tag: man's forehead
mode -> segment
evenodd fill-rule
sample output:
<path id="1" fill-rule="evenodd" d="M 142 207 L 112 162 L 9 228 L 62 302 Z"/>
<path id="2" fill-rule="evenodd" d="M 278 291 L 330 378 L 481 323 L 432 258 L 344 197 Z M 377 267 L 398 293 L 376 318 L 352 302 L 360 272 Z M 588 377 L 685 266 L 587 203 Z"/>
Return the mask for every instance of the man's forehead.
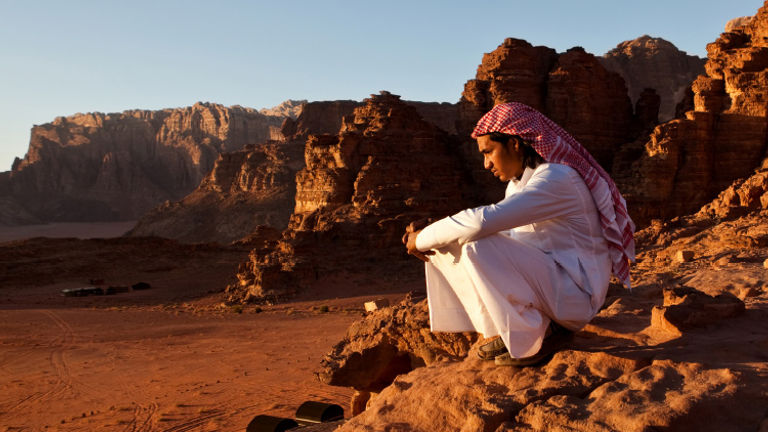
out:
<path id="1" fill-rule="evenodd" d="M 486 149 L 492 147 L 495 142 L 495 141 L 491 140 L 489 136 L 488 135 L 484 135 L 477 138 L 477 144 L 479 149 L 481 150 Z"/>

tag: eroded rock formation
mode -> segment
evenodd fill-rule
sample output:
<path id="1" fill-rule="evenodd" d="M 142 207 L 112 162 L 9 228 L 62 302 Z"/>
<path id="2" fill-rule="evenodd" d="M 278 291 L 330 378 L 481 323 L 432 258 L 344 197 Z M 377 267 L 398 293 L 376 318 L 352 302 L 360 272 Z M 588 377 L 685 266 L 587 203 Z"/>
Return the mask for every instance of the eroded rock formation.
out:
<path id="1" fill-rule="evenodd" d="M 705 75 L 700 75 L 692 85 L 694 107 L 685 117 L 659 125 L 644 143 L 643 155 L 627 169 L 614 169 L 614 177 L 627 200 L 635 221 L 641 226 L 648 224 L 653 217 L 662 219 L 693 212 L 731 184 L 732 180 L 749 175 L 765 156 L 768 106 L 764 103 L 768 95 L 768 43 L 764 37 L 768 32 L 768 11 L 764 5 L 747 24 L 721 35 L 719 39 L 707 46 L 708 56 Z"/>
<path id="2" fill-rule="evenodd" d="M 339 431 L 376 430 L 588 431 L 713 430 L 753 431 L 768 426 L 768 379 L 764 348 L 768 342 L 768 331 L 762 323 L 768 318 L 768 284 L 763 263 L 768 254 L 766 209 L 748 207 L 724 220 L 708 212 L 721 204 L 716 199 L 696 214 L 646 228 L 638 233 L 638 263 L 632 270 L 633 292 L 612 286 L 603 308 L 588 326 L 577 333 L 571 345 L 540 366 L 524 368 L 499 367 L 476 358 L 477 341 L 472 334 L 429 333 L 426 304 L 409 300 L 367 316 L 350 328 L 345 338 L 323 359 L 318 376 L 329 383 L 358 389 L 352 401 L 354 415 Z M 411 362 L 380 391 L 385 374 L 378 373 L 396 364 L 392 351 Z M 673 259 L 682 250 L 693 252 L 694 259 L 682 262 Z M 750 189 L 761 195 L 768 191 L 766 185 Z"/>
<path id="3" fill-rule="evenodd" d="M 339 129 L 344 116 L 350 114 L 360 103 L 352 101 L 306 102 L 297 118 L 286 118 L 279 134 L 286 139 L 251 145 L 240 151 L 221 154 L 213 169 L 193 192 L 178 202 L 166 202 L 146 214 L 129 234 L 136 236 L 145 236 L 149 235 L 172 238 L 187 242 L 211 242 L 227 243 L 247 237 L 258 227 L 266 227 L 280 231 L 286 228 L 293 210 L 296 188 L 295 175 L 305 166 L 303 153 L 305 141 L 310 134 L 336 133 Z"/>
<path id="4" fill-rule="evenodd" d="M 637 122 L 622 77 L 606 69 L 596 57 L 577 47 L 560 54 L 549 48 L 541 46 L 534 47 L 524 40 L 508 38 L 493 52 L 485 54 L 474 79 L 466 82 L 459 105 L 458 133 L 467 138 L 478 119 L 496 104 L 514 101 L 527 104 L 545 113 L 581 142 L 606 169 L 610 171 L 615 153 L 621 145 L 631 141 L 638 136 Z M 486 201 L 496 200 L 503 192 L 497 181 L 484 171 L 473 141 L 466 139 L 464 144 L 465 156 L 473 162 L 473 176 L 487 193 Z M 646 119 L 650 114 L 646 110 L 642 114 Z"/>
<path id="5" fill-rule="evenodd" d="M 463 165 L 458 155 L 458 144 L 450 136 L 421 117 L 416 108 L 400 100 L 398 96 L 383 92 L 369 98 L 349 116 L 345 118 L 337 135 L 310 135 L 305 148 L 305 168 L 297 174 L 294 212 L 279 244 L 273 252 L 268 254 L 253 253 L 249 262 L 243 264 L 237 274 L 239 282 L 228 287 L 230 301 L 249 301 L 262 299 L 268 296 L 297 292 L 300 287 L 340 272 L 369 275 L 402 271 L 412 275 L 418 274 L 419 265 L 405 255 L 400 239 L 406 225 L 413 220 L 426 216 L 446 215 L 466 205 L 465 192 L 472 185 L 463 178 Z"/>
<path id="6" fill-rule="evenodd" d="M 133 110 L 114 114 L 91 113 L 57 118 L 54 122 L 33 127 L 28 153 L 25 158 L 14 164 L 13 170 L 0 176 L 0 192 L 5 200 L 13 201 L 38 221 L 75 221 L 128 220 L 136 218 L 163 201 L 180 199 L 194 189 L 211 170 L 220 153 L 240 150 L 246 145 L 281 137 L 279 127 L 285 118 L 263 115 L 254 110 L 237 106 L 227 108 L 218 104 L 198 103 L 191 107 L 156 111 Z"/>
<path id="7" fill-rule="evenodd" d="M 644 34 L 639 38 L 621 43 L 600 58 L 601 63 L 609 70 L 619 73 L 624 79 L 627 85 L 630 97 L 633 103 L 637 103 L 643 90 L 647 88 L 654 88 L 660 97 L 659 117 L 661 121 L 667 121 L 675 117 L 675 107 L 683 99 L 685 90 L 699 74 L 704 73 L 705 59 L 690 55 L 678 49 L 671 43 L 661 38 L 654 38 Z"/>
<path id="8" fill-rule="evenodd" d="M 303 146 L 290 142 L 271 141 L 263 144 L 247 146 L 241 151 L 220 154 L 213 169 L 193 192 L 177 202 L 168 201 L 145 214 L 128 234 L 132 236 L 154 236 L 170 238 L 186 242 L 217 242 L 225 244 L 241 239 L 253 233 L 260 225 L 280 230 L 285 228 L 293 209 L 293 199 L 295 192 L 295 174 L 303 165 Z"/>

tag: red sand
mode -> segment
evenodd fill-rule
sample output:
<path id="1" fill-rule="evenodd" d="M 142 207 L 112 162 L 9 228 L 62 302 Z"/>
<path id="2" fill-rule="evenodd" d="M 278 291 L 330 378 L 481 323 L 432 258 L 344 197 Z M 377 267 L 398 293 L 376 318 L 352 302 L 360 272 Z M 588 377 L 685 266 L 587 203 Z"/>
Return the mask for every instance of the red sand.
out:
<path id="1" fill-rule="evenodd" d="M 157 243 L 113 241 L 41 240 L 0 244 L 4 269 L 0 282 L 0 399 L 0 431 L 242 431 L 253 416 L 263 414 L 291 417 L 306 399 L 338 403 L 348 412 L 351 389 L 323 385 L 313 376 L 322 356 L 343 337 L 348 326 L 360 317 L 369 296 L 337 299 L 340 293 L 326 292 L 325 299 L 268 306 L 231 307 L 222 305 L 222 289 L 248 251 L 214 248 L 191 250 L 171 245 L 159 252 Z M 153 289 L 106 296 L 73 298 L 60 296 L 60 289 L 83 286 L 92 273 L 126 283 L 145 280 L 153 284 Z M 80 257 L 92 257 L 98 249 L 100 262 L 83 267 Z M 384 296 L 396 302 L 402 294 Z"/>

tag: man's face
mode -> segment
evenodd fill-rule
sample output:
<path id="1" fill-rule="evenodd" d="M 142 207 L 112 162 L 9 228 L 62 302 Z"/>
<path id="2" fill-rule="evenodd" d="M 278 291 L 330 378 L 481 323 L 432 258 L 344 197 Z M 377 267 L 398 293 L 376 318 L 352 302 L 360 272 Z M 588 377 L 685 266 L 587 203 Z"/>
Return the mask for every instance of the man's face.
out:
<path id="1" fill-rule="evenodd" d="M 484 159 L 484 165 L 485 169 L 490 170 L 492 174 L 502 181 L 507 181 L 521 176 L 524 170 L 522 156 L 522 150 L 519 145 L 515 140 L 510 140 L 506 146 L 498 142 L 491 140 L 488 135 L 484 135 L 477 138 L 478 148 Z"/>

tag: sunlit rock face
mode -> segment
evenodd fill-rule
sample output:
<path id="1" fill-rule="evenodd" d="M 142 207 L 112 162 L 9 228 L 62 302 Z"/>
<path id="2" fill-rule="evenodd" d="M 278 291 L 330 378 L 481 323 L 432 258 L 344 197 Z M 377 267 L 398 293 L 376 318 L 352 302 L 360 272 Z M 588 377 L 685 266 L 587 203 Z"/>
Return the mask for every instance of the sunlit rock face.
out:
<path id="1" fill-rule="evenodd" d="M 237 106 L 229 107 L 207 103 L 198 103 L 191 107 L 156 111 L 135 110 L 112 114 L 92 113 L 58 118 L 50 123 L 33 127 L 28 153 L 25 158 L 14 163 L 13 170 L 0 176 L 0 193 L 4 199 L 13 201 L 40 222 L 57 221 L 135 220 L 153 207 L 167 200 L 176 201 L 192 191 L 210 171 L 220 153 L 240 150 L 246 146 L 272 139 L 281 139 L 280 126 L 285 118 L 260 114 L 255 110 Z"/>
<path id="2" fill-rule="evenodd" d="M 242 264 L 237 276 L 239 282 L 228 287 L 230 301 L 256 301 L 271 296 L 295 293 L 323 278 L 342 273 L 372 276 L 381 273 L 417 275 L 420 267 L 417 261 L 405 255 L 400 239 L 406 225 L 413 220 L 426 216 L 447 215 L 464 207 L 470 182 L 459 153 L 457 141 L 440 128 L 423 119 L 416 107 L 387 92 L 373 95 L 346 117 L 335 134 L 309 135 L 304 148 L 304 168 L 296 174 L 295 207 L 280 241 L 269 252 L 254 251 L 249 262 Z M 431 106 L 432 110 L 453 108 Z"/>
<path id="3" fill-rule="evenodd" d="M 629 204 L 637 223 L 644 225 L 654 218 L 662 219 L 695 211 L 738 178 L 748 176 L 760 163 L 766 152 L 768 77 L 768 12 L 763 6 L 753 18 L 725 33 L 707 47 L 708 55 L 705 74 L 699 76 L 692 84 L 692 105 L 683 118 L 673 120 L 658 126 L 647 140 L 637 145 L 642 157 L 624 169 L 615 170 L 614 175 Z"/>
<path id="4" fill-rule="evenodd" d="M 194 191 L 179 201 L 163 203 L 144 215 L 129 234 L 135 236 L 157 236 L 171 238 L 186 242 L 210 242 L 229 243 L 247 238 L 257 231 L 261 233 L 279 231 L 286 228 L 294 207 L 294 199 L 296 192 L 296 175 L 304 166 L 304 143 L 311 134 L 335 133 L 339 130 L 344 116 L 349 114 L 361 103 L 353 101 L 304 102 L 296 118 L 287 117 L 276 135 L 282 140 L 272 140 L 250 145 L 241 150 L 220 154 L 211 171 Z M 291 105 L 284 104 L 271 111 L 290 112 Z"/>
<path id="5" fill-rule="evenodd" d="M 487 190 L 486 200 L 494 200 L 503 194 L 501 187 L 490 175 L 484 172 L 473 141 L 466 138 L 482 115 L 498 103 L 517 102 L 524 103 L 544 113 L 581 142 L 606 170 L 610 171 L 616 153 L 621 145 L 635 139 L 639 132 L 626 86 L 621 76 L 606 69 L 598 58 L 577 47 L 560 54 L 544 46 L 533 46 L 524 40 L 508 38 L 495 50 L 484 55 L 475 78 L 466 82 L 459 105 L 458 133 L 465 138 L 463 149 L 468 160 L 474 161 L 473 178 Z"/>

